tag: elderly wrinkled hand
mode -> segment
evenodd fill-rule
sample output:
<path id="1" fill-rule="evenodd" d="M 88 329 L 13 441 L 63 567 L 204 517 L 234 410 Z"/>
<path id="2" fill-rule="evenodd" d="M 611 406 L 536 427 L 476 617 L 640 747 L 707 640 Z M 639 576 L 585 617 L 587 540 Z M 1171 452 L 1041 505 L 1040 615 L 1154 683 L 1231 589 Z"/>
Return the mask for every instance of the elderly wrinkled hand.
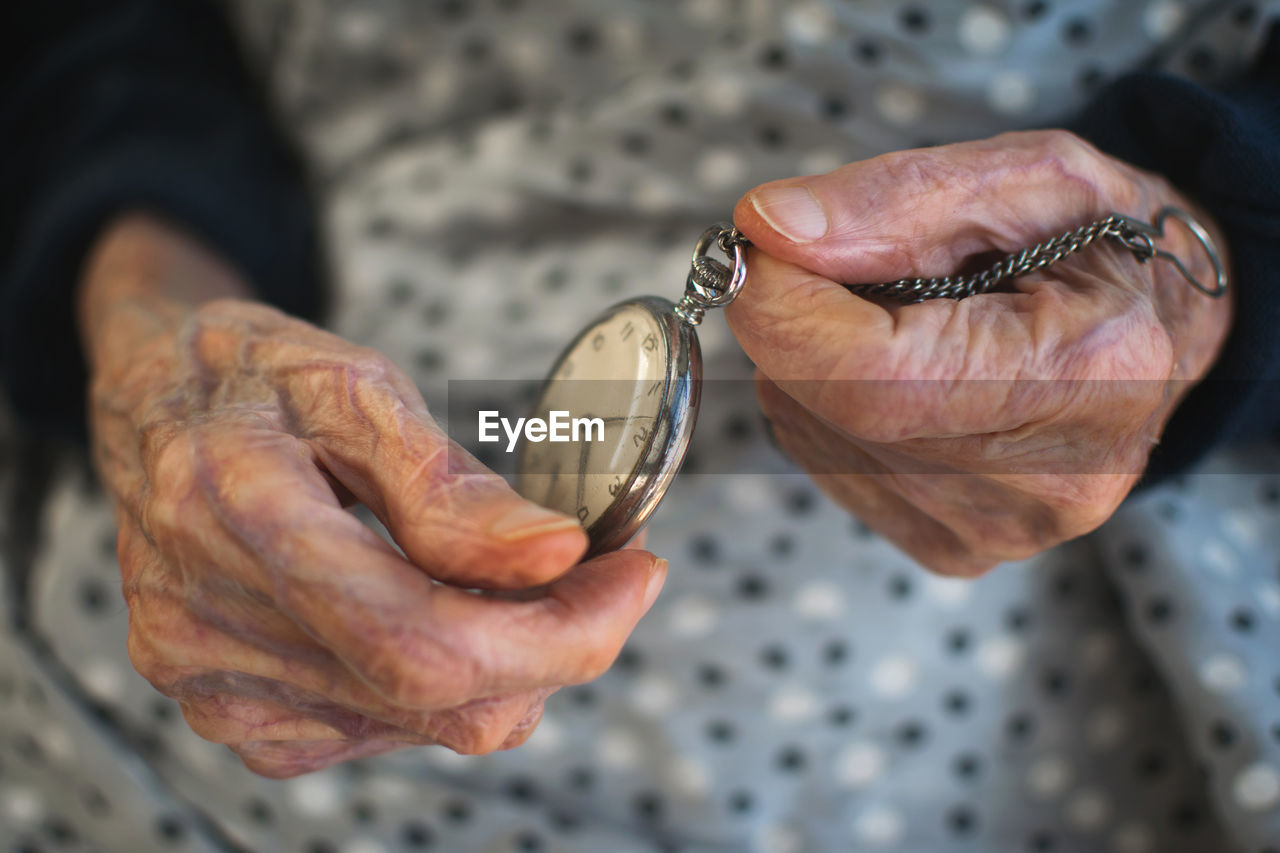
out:
<path id="1" fill-rule="evenodd" d="M 120 564 L 130 613 L 129 652 L 136 669 L 162 692 L 178 700 L 191 727 L 203 737 L 230 745 L 253 771 L 280 778 L 412 744 L 436 743 L 469 753 L 516 746 L 534 731 L 546 696 L 559 686 L 591 679 L 606 669 L 661 587 L 666 563 L 638 549 L 613 553 L 576 566 L 587 541 L 576 521 L 525 502 L 497 476 L 447 442 L 411 381 L 384 357 L 247 299 L 210 299 L 244 292 L 215 257 L 157 221 L 133 216 L 110 228 L 91 260 L 81 292 L 81 321 L 92 370 L 91 424 L 97 465 L 118 506 Z M 343 507 L 357 499 L 375 512 L 404 552 L 400 554 Z"/>
<path id="2" fill-rule="evenodd" d="M 1093 529 L 1111 515 L 1141 475 L 1150 451 L 1178 402 L 1211 365 L 1230 324 L 1230 299 L 1212 299 L 1191 288 L 1172 265 L 1156 260 L 1141 265 L 1124 249 L 1105 240 L 1040 272 L 1013 279 L 1009 291 L 901 306 L 862 299 L 839 285 L 951 274 L 995 253 L 1014 252 L 1115 211 L 1148 221 L 1165 204 L 1198 209 L 1160 178 L 1112 159 L 1064 131 L 1009 134 L 982 141 L 888 154 L 826 174 L 767 183 L 742 198 L 734 222 L 753 242 L 748 283 L 728 312 L 730 327 L 757 367 L 758 395 L 780 446 L 801 464 L 832 497 L 933 570 L 954 574 L 977 574 L 1004 560 L 1023 558 Z M 1166 242 L 1201 282 L 1213 281 L 1208 256 L 1184 229 L 1171 224 Z M 1197 212 L 1220 248 L 1227 245 L 1207 215 Z"/>

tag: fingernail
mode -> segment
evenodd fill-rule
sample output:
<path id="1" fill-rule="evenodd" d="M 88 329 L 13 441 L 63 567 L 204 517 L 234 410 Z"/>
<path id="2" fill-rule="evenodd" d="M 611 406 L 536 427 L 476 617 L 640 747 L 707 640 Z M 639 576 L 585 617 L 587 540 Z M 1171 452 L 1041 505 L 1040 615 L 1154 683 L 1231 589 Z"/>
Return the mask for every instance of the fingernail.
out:
<path id="1" fill-rule="evenodd" d="M 576 520 L 564 515 L 535 505 L 525 503 L 497 518 L 488 528 L 489 533 L 505 541 L 521 540 L 555 531 L 580 528 Z"/>
<path id="2" fill-rule="evenodd" d="M 751 201 L 757 212 L 778 232 L 794 242 L 801 243 L 812 242 L 824 236 L 828 228 L 828 220 L 819 202 L 806 185 L 768 188 L 752 194 Z"/>
<path id="3" fill-rule="evenodd" d="M 658 596 L 664 584 L 668 567 L 668 560 L 660 559 L 655 562 L 653 571 L 646 587 L 644 605 L 646 611 L 650 608 Z"/>

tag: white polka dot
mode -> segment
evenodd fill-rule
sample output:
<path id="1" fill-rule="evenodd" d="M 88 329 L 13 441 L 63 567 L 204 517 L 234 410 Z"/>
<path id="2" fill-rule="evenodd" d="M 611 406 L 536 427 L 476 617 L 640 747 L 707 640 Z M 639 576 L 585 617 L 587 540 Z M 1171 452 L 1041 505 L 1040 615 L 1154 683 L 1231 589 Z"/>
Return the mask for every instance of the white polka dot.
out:
<path id="1" fill-rule="evenodd" d="M 12 824 L 23 826 L 35 823 L 44 815 L 44 806 L 39 794 L 32 790 L 25 788 L 11 788 L 0 795 L 0 806 Z"/>
<path id="2" fill-rule="evenodd" d="M 1219 539 L 1208 539 L 1202 543 L 1199 552 L 1199 557 L 1205 569 L 1209 574 L 1224 579 L 1234 578 L 1238 572 L 1239 561 L 1235 552 L 1228 544 Z"/>
<path id="3" fill-rule="evenodd" d="M 917 89 L 901 84 L 889 84 L 881 88 L 876 95 L 875 102 L 877 110 L 889 123 L 900 126 L 914 124 L 923 117 L 925 110 L 925 99 Z"/>
<path id="4" fill-rule="evenodd" d="M 916 661 L 901 654 L 880 659 L 873 667 L 870 676 L 870 685 L 873 692 L 881 698 L 892 699 L 900 698 L 911 692 L 916 684 L 918 669 Z"/>
<path id="5" fill-rule="evenodd" d="M 1236 543 L 1247 547 L 1257 545 L 1261 539 L 1260 520 L 1253 512 L 1237 510 L 1227 513 L 1222 521 L 1223 531 Z"/>
<path id="6" fill-rule="evenodd" d="M 57 762 L 66 763 L 73 761 L 76 755 L 76 745 L 74 740 L 64 728 L 52 726 L 43 730 L 40 736 L 40 741 L 44 748 Z"/>
<path id="7" fill-rule="evenodd" d="M 1264 581 L 1257 586 L 1256 597 L 1259 603 L 1266 612 L 1274 616 L 1280 613 L 1280 587 L 1269 581 Z"/>
<path id="8" fill-rule="evenodd" d="M 1143 25 L 1148 35 L 1154 40 L 1163 41 L 1174 35 L 1182 26 L 1186 17 L 1186 11 L 1182 3 L 1169 0 L 1160 0 L 1149 4 L 1143 13 Z"/>
<path id="9" fill-rule="evenodd" d="M 387 849 L 382 843 L 374 839 L 366 838 L 355 838 L 343 845 L 342 849 L 343 853 L 385 853 Z"/>
<path id="10" fill-rule="evenodd" d="M 668 613 L 668 626 L 673 635 L 682 638 L 692 638 L 705 636 L 713 630 L 718 620 L 718 609 L 710 599 L 699 595 L 685 595 L 670 606 Z"/>
<path id="11" fill-rule="evenodd" d="M 670 210 L 680 201 L 680 194 L 664 181 L 657 178 L 652 178 L 640 182 L 634 192 L 633 201 L 642 213 L 662 213 Z"/>
<path id="12" fill-rule="evenodd" d="M 925 590 L 930 599 L 944 606 L 951 607 L 958 607 L 970 600 L 974 584 L 972 580 L 957 578 L 928 575 L 925 580 Z"/>
<path id="13" fill-rule="evenodd" d="M 762 475 L 740 475 L 732 478 L 732 483 L 726 488 L 725 502 L 733 509 L 745 513 L 753 513 L 768 509 L 774 500 L 775 492 L 770 478 Z M 704 347 L 704 352 L 709 348 Z"/>
<path id="14" fill-rule="evenodd" d="M 430 746 L 424 752 L 425 757 L 434 764 L 441 767 L 460 770 L 467 766 L 470 761 L 469 757 L 443 746 Z"/>
<path id="15" fill-rule="evenodd" d="M 847 159 L 836 152 L 823 150 L 815 150 L 806 154 L 801 160 L 799 165 L 801 173 L 812 175 L 826 174 L 839 168 L 846 164 Z"/>
<path id="16" fill-rule="evenodd" d="M 976 651 L 975 658 L 978 669 L 989 678 L 996 680 L 1006 679 L 1012 675 L 1020 668 L 1026 653 L 1022 642 L 1007 635 L 999 635 L 984 640 Z"/>
<path id="17" fill-rule="evenodd" d="M 120 697 L 124 688 L 124 674 L 122 669 L 116 662 L 106 659 L 94 659 L 85 663 L 80 673 L 82 681 L 87 691 L 100 700 L 113 700 Z"/>
<path id="18" fill-rule="evenodd" d="M 665 676 L 649 674 L 638 678 L 633 688 L 631 696 L 633 705 L 642 712 L 655 716 L 664 715 L 676 705 L 678 693 L 675 683 Z"/>
<path id="19" fill-rule="evenodd" d="M 722 119 L 735 117 L 743 113 L 749 102 L 749 93 L 743 80 L 737 75 L 724 73 L 711 75 L 701 84 L 702 99 L 709 114 Z"/>
<path id="20" fill-rule="evenodd" d="M 632 18 L 621 17 L 610 21 L 608 25 L 608 50 L 611 57 L 616 58 L 634 55 L 640 52 L 643 47 L 644 35 L 642 27 Z"/>
<path id="21" fill-rule="evenodd" d="M 1110 807 L 1106 800 L 1097 792 L 1089 790 L 1080 792 L 1072 796 L 1067 806 L 1067 818 L 1074 827 L 1083 832 L 1097 831 L 1106 821 L 1110 812 Z"/>
<path id="22" fill-rule="evenodd" d="M 828 620 L 835 619 L 845 614 L 847 609 L 843 594 L 839 586 L 832 581 L 814 580 L 805 583 L 797 590 L 793 603 L 794 610 L 802 618 L 808 620 Z"/>
<path id="23" fill-rule="evenodd" d="M 601 763 L 607 766 L 618 769 L 627 769 L 632 767 L 638 762 L 641 751 L 639 743 L 631 733 L 620 729 L 609 729 L 601 733 L 598 742 L 598 753 Z"/>
<path id="24" fill-rule="evenodd" d="M 837 783 L 847 788 L 858 788 L 866 786 L 880 776 L 884 769 L 886 759 L 883 751 L 873 743 L 860 741 L 845 746 L 837 755 L 834 770 Z"/>
<path id="25" fill-rule="evenodd" d="M 859 841 L 868 846 L 881 848 L 896 845 L 902 838 L 905 832 L 905 822 L 899 811 L 883 806 L 874 806 L 861 813 L 854 821 L 854 832 Z"/>
<path id="26" fill-rule="evenodd" d="M 785 14 L 785 29 L 790 41 L 800 45 L 816 45 L 828 40 L 835 26 L 831 10 L 824 6 L 808 2 L 792 6 Z"/>
<path id="27" fill-rule="evenodd" d="M 1095 672 L 1104 668 L 1113 660 L 1117 643 L 1115 635 L 1108 631 L 1093 631 L 1085 637 L 1081 643 L 1080 650 L 1080 658 L 1084 668 L 1089 671 Z"/>
<path id="28" fill-rule="evenodd" d="M 544 41 L 536 35 L 526 33 L 522 34 L 514 34 L 504 40 L 503 54 L 513 65 L 526 74 L 536 74 L 545 71 L 549 64 L 550 54 Z"/>
<path id="29" fill-rule="evenodd" d="M 665 771 L 672 787 L 687 797 L 703 797 L 711 788 L 711 772 L 707 765 L 697 760 L 682 756 L 675 758 L 667 764 Z"/>
<path id="30" fill-rule="evenodd" d="M 437 107 L 450 102 L 454 99 L 459 88 L 459 71 L 453 63 L 437 62 L 427 67 L 418 79 L 418 91 L 423 107 Z"/>
<path id="31" fill-rule="evenodd" d="M 977 6 L 967 10 L 961 20 L 958 34 L 961 45 L 971 53 L 982 56 L 990 56 L 1001 52 L 1008 43 L 1010 27 L 1007 17 L 1000 11 L 989 6 Z"/>
<path id="32" fill-rule="evenodd" d="M 544 713 L 536 729 L 526 742 L 523 748 L 529 751 L 543 753 L 555 752 L 563 743 L 565 738 L 564 728 L 557 717 Z"/>
<path id="33" fill-rule="evenodd" d="M 224 773 L 221 763 L 224 748 L 215 745 L 199 737 L 193 733 L 187 732 L 177 740 L 176 748 L 181 755 L 185 766 L 203 775 L 210 776 Z"/>
<path id="34" fill-rule="evenodd" d="M 1112 838 L 1111 845 L 1113 853 L 1150 853 L 1154 848 L 1154 834 L 1148 826 L 1140 823 L 1130 822 L 1117 829 Z"/>
<path id="35" fill-rule="evenodd" d="M 1089 742 L 1095 748 L 1101 750 L 1107 749 L 1117 744 L 1124 734 L 1126 727 L 1126 722 L 1124 714 L 1116 708 L 1102 708 L 1094 713 L 1088 723 L 1087 728 Z"/>
<path id="36" fill-rule="evenodd" d="M 1007 114 L 1016 114 L 1025 112 L 1033 105 L 1034 91 L 1031 81 L 1026 75 L 1016 71 L 1003 71 L 993 76 L 988 86 L 987 93 L 988 102 L 996 111 Z"/>
<path id="37" fill-rule="evenodd" d="M 1272 809 L 1280 800 L 1280 773 L 1271 765 L 1263 763 L 1255 763 L 1243 769 L 1236 777 L 1233 784 L 1233 795 L 1237 803 L 1246 810 L 1257 811 Z"/>
<path id="38" fill-rule="evenodd" d="M 303 815 L 315 817 L 332 813 L 342 803 L 339 788 L 330 770 L 296 778 L 287 782 L 289 800 L 295 810 Z"/>
<path id="39" fill-rule="evenodd" d="M 729 189 L 740 185 L 745 179 L 747 168 L 746 160 L 741 153 L 727 148 L 715 148 L 705 153 L 697 164 L 697 180 L 704 187 L 715 190 Z"/>
<path id="40" fill-rule="evenodd" d="M 768 714 L 776 720 L 784 722 L 800 722 L 811 718 L 816 712 L 818 705 L 817 699 L 813 693 L 803 688 L 795 686 L 787 686 L 774 692 L 768 703 Z"/>
<path id="41" fill-rule="evenodd" d="M 767 828 L 763 833 L 762 844 L 765 853 L 801 853 L 805 849 L 803 837 L 797 828 L 784 824 L 779 824 Z"/>
<path id="42" fill-rule="evenodd" d="M 374 801 L 386 804 L 396 804 L 407 803 L 417 799 L 420 795 L 420 789 L 406 779 L 396 777 L 383 773 L 371 776 L 367 782 L 370 796 Z"/>
<path id="43" fill-rule="evenodd" d="M 1238 690 L 1246 683 L 1248 676 L 1244 663 L 1237 656 L 1227 653 L 1217 653 L 1206 659 L 1202 664 L 1199 671 L 1200 680 L 1205 687 L 1214 692 L 1228 692 Z"/>
<path id="44" fill-rule="evenodd" d="M 338 38 L 350 48 L 365 49 L 374 45 L 382 35 L 382 21 L 378 15 L 367 9 L 352 8 L 341 14 L 334 25 Z"/>
<path id="45" fill-rule="evenodd" d="M 723 20 L 730 13 L 725 0 L 689 0 L 681 4 L 685 15 L 692 21 L 704 23 L 715 23 Z"/>
<path id="46" fill-rule="evenodd" d="M 1055 797 L 1062 793 L 1071 781 L 1071 769 L 1065 760 L 1056 755 L 1046 755 L 1037 759 L 1028 769 L 1026 785 L 1029 793 L 1038 798 L 1047 799 Z"/>

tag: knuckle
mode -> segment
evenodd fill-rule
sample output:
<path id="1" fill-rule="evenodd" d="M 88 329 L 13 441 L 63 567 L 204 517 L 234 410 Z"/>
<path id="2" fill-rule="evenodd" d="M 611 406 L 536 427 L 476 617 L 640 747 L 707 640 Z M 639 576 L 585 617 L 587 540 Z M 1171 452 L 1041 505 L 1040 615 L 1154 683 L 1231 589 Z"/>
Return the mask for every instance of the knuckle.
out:
<path id="1" fill-rule="evenodd" d="M 377 643 L 377 649 L 360 665 L 365 677 L 376 690 L 394 704 L 401 707 L 428 710 L 452 707 L 463 703 L 472 697 L 477 680 L 476 669 L 459 656 L 447 654 L 434 639 L 416 633 L 411 640 Z"/>

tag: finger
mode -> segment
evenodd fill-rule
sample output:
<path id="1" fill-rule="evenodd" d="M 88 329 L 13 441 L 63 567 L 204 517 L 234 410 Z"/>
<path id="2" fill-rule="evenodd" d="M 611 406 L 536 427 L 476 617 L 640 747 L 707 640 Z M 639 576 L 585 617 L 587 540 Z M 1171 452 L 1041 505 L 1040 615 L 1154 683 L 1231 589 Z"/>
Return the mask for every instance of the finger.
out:
<path id="1" fill-rule="evenodd" d="M 1141 215 L 1137 207 L 1140 191 L 1136 173 L 1099 154 L 1091 145 L 1062 130 L 1004 134 L 990 139 L 891 153 L 843 167 L 827 174 L 774 181 L 750 191 L 735 208 L 734 223 L 763 251 L 840 283 L 873 283 L 911 276 L 950 275 L 969 256 L 994 250 L 1013 251 L 1117 209 Z M 1053 221 L 1046 222 L 1046 204 L 1056 211 Z"/>
<path id="2" fill-rule="evenodd" d="M 249 770 L 266 778 L 285 779 L 320 770 L 341 762 L 370 757 L 405 748 L 406 744 L 395 742 L 370 741 L 317 740 L 313 741 L 255 741 L 228 745 L 230 749 L 238 755 Z"/>

